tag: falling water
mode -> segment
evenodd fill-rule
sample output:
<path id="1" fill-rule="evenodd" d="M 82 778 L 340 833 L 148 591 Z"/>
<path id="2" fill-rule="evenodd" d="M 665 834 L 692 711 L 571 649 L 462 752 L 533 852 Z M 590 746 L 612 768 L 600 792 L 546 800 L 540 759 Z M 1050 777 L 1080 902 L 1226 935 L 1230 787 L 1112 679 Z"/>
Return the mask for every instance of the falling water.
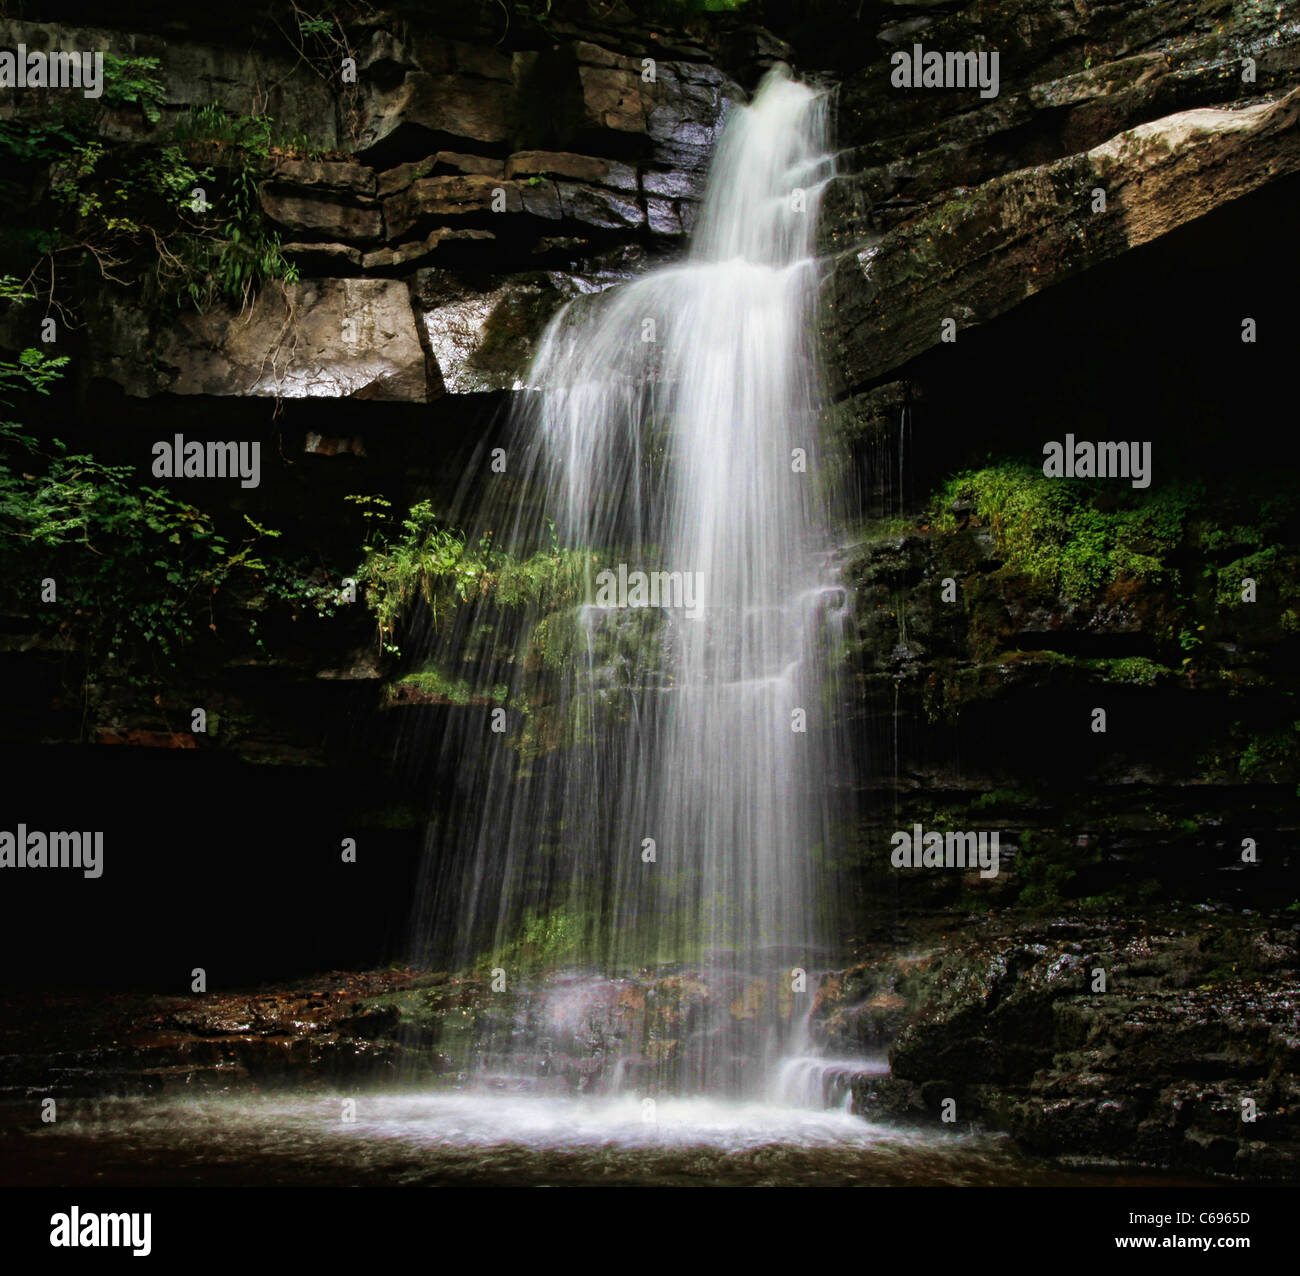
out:
<path id="1" fill-rule="evenodd" d="M 819 273 L 814 244 L 819 196 L 830 175 L 826 96 L 777 68 L 726 124 L 693 244 L 686 260 L 565 308 L 547 329 L 512 418 L 504 468 L 479 481 L 477 503 L 462 514 L 470 543 L 486 547 L 489 567 L 434 648 L 430 664 L 460 693 L 441 730 L 444 773 L 456 776 L 457 791 L 430 837 L 418 923 L 423 957 L 495 973 L 506 994 L 473 1036 L 474 1067 L 513 1083 L 528 1075 L 565 1073 L 572 1084 L 750 1091 L 788 1047 L 796 996 L 812 997 L 815 965 L 830 936 L 825 867 L 834 754 L 828 657 L 847 607 L 829 564 L 827 493 L 818 472 L 820 415 L 814 319 Z M 659 597 L 637 595 L 637 573 L 661 573 Z"/>

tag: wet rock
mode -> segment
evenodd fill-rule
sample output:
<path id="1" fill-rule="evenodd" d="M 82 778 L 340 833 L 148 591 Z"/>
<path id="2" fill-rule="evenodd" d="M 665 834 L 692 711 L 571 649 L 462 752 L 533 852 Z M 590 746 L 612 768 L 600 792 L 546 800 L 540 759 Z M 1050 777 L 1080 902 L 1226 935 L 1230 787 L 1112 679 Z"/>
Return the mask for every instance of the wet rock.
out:
<path id="1" fill-rule="evenodd" d="M 694 182 L 700 183 L 707 170 L 729 106 L 743 99 L 738 89 L 721 71 L 709 66 L 692 67 L 681 64 L 666 64 L 659 67 L 657 80 L 645 98 L 645 131 L 652 144 L 656 165 L 672 168 L 690 176 Z"/>
<path id="2" fill-rule="evenodd" d="M 483 174 L 462 174 L 420 179 L 382 202 L 388 239 L 395 240 L 407 234 L 422 223 L 439 219 L 474 217 L 486 220 L 493 215 L 494 200 L 504 203 L 503 212 L 519 212 L 523 206 L 517 186 Z"/>
<path id="3" fill-rule="evenodd" d="M 424 355 L 405 285 L 389 280 L 331 279 L 264 288 L 245 316 L 223 307 L 197 314 L 185 312 L 163 331 L 147 336 L 144 317 L 135 307 L 113 301 L 96 330 L 99 341 L 94 351 L 95 371 L 137 397 L 158 394 L 276 397 L 354 397 L 387 401 L 424 402 L 428 396 Z"/>
<path id="4" fill-rule="evenodd" d="M 605 188 L 558 181 L 555 185 L 561 214 L 566 219 L 604 230 L 628 230 L 637 228 L 645 222 L 645 214 L 636 199 Z"/>
<path id="5" fill-rule="evenodd" d="M 1275 972 L 1264 982 L 1256 974 L 1224 979 L 1197 933 L 1133 923 L 1072 923 L 1051 927 L 997 920 L 979 924 L 911 959 L 910 970 L 889 952 L 826 980 L 813 1014 L 814 1029 L 835 1050 L 878 1047 L 880 1023 L 863 1012 L 881 989 L 890 988 L 903 1005 L 893 1008 L 890 1086 L 868 1077 L 854 1083 L 855 1102 L 863 1113 L 905 1110 L 919 1098 L 933 1113 L 943 1098 L 955 1098 L 961 1119 L 977 1119 L 1008 1131 L 1030 1150 L 1079 1158 L 1117 1158 L 1200 1171 L 1244 1173 L 1253 1165 L 1278 1178 L 1300 1175 L 1293 1153 L 1300 1116 L 1291 1095 L 1297 1050 L 1294 1027 L 1300 992 L 1294 972 L 1296 953 L 1280 932 L 1239 924 L 1228 944 L 1232 951 L 1250 949 Z M 1109 992 L 1093 992 L 1096 968 L 1108 971 Z M 1244 1100 L 1255 1104 L 1257 1120 L 1242 1121 Z"/>
<path id="6" fill-rule="evenodd" d="M 545 323 L 566 298 L 550 276 L 539 274 L 475 279 L 440 269 L 420 270 L 412 289 L 428 346 L 446 392 L 458 394 L 513 388 L 525 374 Z"/>
<path id="7" fill-rule="evenodd" d="M 317 189 L 275 182 L 264 183 L 260 190 L 260 198 L 264 212 L 274 223 L 295 235 L 315 235 L 352 244 L 363 244 L 380 239 L 383 232 L 383 217 L 378 205 L 362 202 L 365 196 L 349 202 L 319 194 Z"/>
<path id="8" fill-rule="evenodd" d="M 100 996 L 89 1002 L 71 998 L 41 1000 L 40 1014 L 20 1031 L 6 1019 L 0 1035 L 20 1048 L 0 1055 L 0 1087 L 81 1096 L 164 1091 L 198 1086 L 226 1089 L 235 1084 L 333 1085 L 346 1079 L 387 1075 L 405 1056 L 398 1038 L 403 1016 L 391 999 L 434 994 L 446 977 L 405 970 L 325 975 L 253 995 L 213 993 L 201 999 L 140 995 Z M 440 1060 L 418 1053 L 405 1060 L 414 1070 L 437 1070 Z"/>
<path id="9" fill-rule="evenodd" d="M 429 149 L 443 139 L 502 147 L 507 139 L 507 98 L 498 82 L 465 75 L 445 75 L 410 70 L 393 89 L 364 80 L 359 113 L 357 154 L 368 158 Z"/>
<path id="10" fill-rule="evenodd" d="M 504 165 L 505 177 L 526 180 L 533 177 L 561 178 L 628 191 L 635 191 L 637 187 L 636 170 L 630 165 L 611 160 L 565 152 L 537 151 L 522 151 L 509 156 Z"/>
<path id="11" fill-rule="evenodd" d="M 1268 182 L 1300 169 L 1299 89 L 1283 99 L 1234 110 L 1193 110 L 1141 125 L 1088 152 L 995 179 L 891 230 L 877 243 L 839 255 L 826 322 L 840 384 L 850 389 L 874 380 L 941 340 L 942 321 L 954 318 L 958 331 L 1001 314 L 1032 294 L 1097 263 L 1145 243 Z M 1091 213 L 1093 190 L 1106 190 L 1107 212 Z"/>
<path id="12" fill-rule="evenodd" d="M 898 1120 L 915 1122 L 933 1116 L 933 1112 L 922 1097 L 921 1089 L 912 1083 L 888 1076 L 873 1076 L 861 1075 L 851 1083 L 853 1110 L 870 1121 Z"/>
<path id="13" fill-rule="evenodd" d="M 651 197 L 646 199 L 646 224 L 652 234 L 668 237 L 680 236 L 686 232 L 680 208 L 669 201 Z"/>
<path id="14" fill-rule="evenodd" d="M 463 175 L 479 175 L 499 178 L 504 176 L 505 165 L 502 160 L 480 155 L 441 151 L 422 160 L 405 163 L 379 173 L 376 179 L 375 192 L 381 199 L 406 188 L 419 179 L 432 176 Z"/>

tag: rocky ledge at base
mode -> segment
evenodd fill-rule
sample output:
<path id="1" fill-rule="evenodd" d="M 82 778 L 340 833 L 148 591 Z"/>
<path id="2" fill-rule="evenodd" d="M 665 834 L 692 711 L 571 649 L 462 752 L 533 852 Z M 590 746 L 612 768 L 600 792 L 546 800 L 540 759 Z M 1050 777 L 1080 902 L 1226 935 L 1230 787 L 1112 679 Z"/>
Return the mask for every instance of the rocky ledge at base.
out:
<path id="1" fill-rule="evenodd" d="M 865 950 L 861 961 L 822 982 L 813 1015 L 814 1033 L 829 1053 L 888 1049 L 889 1077 L 860 1076 L 853 1084 L 853 1109 L 872 1121 L 954 1121 L 1009 1132 L 1025 1150 L 1084 1164 L 1125 1163 L 1267 1181 L 1294 1181 L 1300 1174 L 1300 928 L 1214 905 L 1142 919 L 934 917 Z"/>
<path id="2" fill-rule="evenodd" d="M 889 1057 L 888 1076 L 866 1069 L 851 1081 L 852 1110 L 872 1122 L 1005 1131 L 1026 1151 L 1077 1166 L 1121 1165 L 1255 1182 L 1294 1182 L 1300 1175 L 1300 932 L 1289 922 L 1214 908 L 1125 920 L 1065 915 L 1034 920 L 940 914 L 915 919 L 863 945 L 850 966 L 815 977 L 810 1025 L 816 1048 L 830 1057 Z M 116 1096 L 454 1083 L 457 1056 L 496 1027 L 519 1022 L 516 1002 L 491 992 L 487 978 L 393 969 L 369 972 L 332 972 L 265 989 L 190 995 L 4 995 L 0 1021 L 42 1026 L 0 1036 L 0 1099 L 9 1104 L 52 1096 L 61 1101 Z M 795 1014 L 791 998 L 761 998 L 706 983 L 704 974 L 676 972 L 611 982 L 612 995 L 592 1002 L 591 1014 L 636 1023 L 636 1033 L 671 1049 L 698 1025 L 725 1013 L 738 1021 Z M 601 1075 L 609 1033 L 576 1033 L 552 1071 L 579 1090 Z"/>

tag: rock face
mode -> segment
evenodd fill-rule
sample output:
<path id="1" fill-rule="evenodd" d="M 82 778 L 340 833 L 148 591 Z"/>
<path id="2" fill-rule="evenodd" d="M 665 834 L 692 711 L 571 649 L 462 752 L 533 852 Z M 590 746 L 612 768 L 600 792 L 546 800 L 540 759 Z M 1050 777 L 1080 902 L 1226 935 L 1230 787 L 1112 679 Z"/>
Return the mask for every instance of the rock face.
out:
<path id="1" fill-rule="evenodd" d="M 284 133 L 297 135 L 335 158 L 278 158 L 259 186 L 261 210 L 303 278 L 299 288 L 260 298 L 250 314 L 216 306 L 200 319 L 185 318 L 152 341 L 131 297 L 108 285 L 98 290 L 86 338 L 93 372 L 137 397 L 196 394 L 367 397 L 422 403 L 441 395 L 512 386 L 521 378 L 540 328 L 555 306 L 517 303 L 535 293 L 538 270 L 551 273 L 550 293 L 585 291 L 594 277 L 605 287 L 619 278 L 599 263 L 635 244 L 659 256 L 671 251 L 693 223 L 721 118 L 741 90 L 694 45 L 656 44 L 652 32 L 612 26 L 594 39 L 575 30 L 553 50 L 503 48 L 482 30 L 458 39 L 428 31 L 402 37 L 378 20 L 357 30 L 359 86 L 335 100 L 316 75 L 271 53 L 253 54 L 168 43 L 161 64 L 170 100 L 157 126 L 124 112 L 115 127 L 124 140 L 158 142 L 188 107 L 218 101 L 231 113 L 270 110 Z M 155 56 L 164 50 L 156 39 L 132 33 L 51 28 L 26 28 L 30 47 L 65 37 L 130 56 Z M 449 297 L 446 314 L 436 315 L 417 271 L 458 270 L 493 282 Z M 465 375 L 466 344 L 490 348 L 490 376 Z M 409 341 L 416 317 L 402 289 L 418 291 L 427 362 Z M 514 295 L 508 323 L 496 323 L 503 290 Z M 278 86 L 265 102 L 253 87 L 272 78 Z"/>
<path id="2" fill-rule="evenodd" d="M 250 1081 L 263 1085 L 344 1082 L 394 1071 L 402 1054 L 396 1040 L 401 1018 L 395 1009 L 379 1009 L 387 1002 L 424 994 L 450 1010 L 461 1002 L 458 985 L 448 985 L 445 977 L 406 972 L 327 974 L 270 992 L 203 997 L 104 998 L 92 1009 L 76 998 L 48 1000 L 36 1017 L 42 1027 L 12 1033 L 14 1020 L 7 1021 L 0 1075 L 0 1094 L 23 1095 L 33 1086 L 46 1086 L 59 1097 L 211 1091 Z M 436 1072 L 437 1058 L 424 1062 Z"/>
<path id="3" fill-rule="evenodd" d="M 158 124 L 151 126 L 139 110 L 121 108 L 111 111 L 106 122 L 107 135 L 117 141 L 137 141 L 160 138 L 191 109 L 216 102 L 236 116 L 269 115 L 284 135 L 297 135 L 322 148 L 335 148 L 340 142 L 334 98 L 325 82 L 314 74 L 301 74 L 299 58 L 286 46 L 260 44 L 251 49 L 244 43 L 211 41 L 194 32 L 187 37 L 159 26 L 148 32 L 64 23 L 38 23 L 0 19 L 0 46 L 11 50 L 24 43 L 29 50 L 102 50 L 121 58 L 154 58 L 168 92 Z"/>
<path id="4" fill-rule="evenodd" d="M 1158 924 L 1064 918 L 1034 925 L 967 918 L 958 938 L 921 940 L 902 957 L 894 951 L 827 978 L 818 993 L 813 1031 L 834 1051 L 889 1051 L 890 1078 L 863 1076 L 853 1083 L 855 1109 L 874 1118 L 936 1116 L 951 1098 L 959 1122 L 975 1119 L 1009 1131 L 1029 1150 L 1267 1179 L 1300 1178 L 1300 1110 L 1297 1106 L 1295 1021 L 1300 988 L 1296 931 L 1241 921 L 1224 911 Z"/>
<path id="5" fill-rule="evenodd" d="M 882 57 L 848 73 L 841 91 L 840 131 L 845 150 L 826 202 L 825 246 L 836 258 L 826 314 L 832 378 L 842 393 L 866 387 L 944 339 L 945 320 L 958 332 L 1002 314 L 1035 293 L 1177 228 L 1297 169 L 1300 157 L 1295 90 L 1300 48 L 1293 32 L 1247 5 L 1235 6 L 1229 23 L 1214 22 L 1197 7 L 1155 3 L 1132 15 L 1113 6 L 1061 6 L 1035 0 L 1003 15 L 968 6 L 877 33 Z M 978 91 L 893 88 L 887 55 L 916 43 L 926 48 L 999 50 L 1001 70 L 1000 94 L 984 101 Z M 1075 54 L 1078 39 L 1087 44 L 1086 66 Z"/>
<path id="6" fill-rule="evenodd" d="M 876 242 L 838 258 L 829 312 L 842 384 L 868 383 L 940 341 L 945 321 L 955 321 L 949 341 L 962 329 L 1002 314 L 1030 296 L 1092 266 L 1159 237 L 1259 187 L 1300 170 L 1300 89 L 1282 99 L 1233 110 L 1195 109 L 1137 126 L 1090 150 L 1049 164 L 994 178 L 897 227 Z"/>
<path id="7" fill-rule="evenodd" d="M 1157 3 L 1128 19 L 1114 6 L 1063 11 L 1037 0 L 1014 20 L 961 6 L 899 25 L 888 17 L 861 63 L 843 76 L 838 123 L 844 150 L 825 202 L 824 243 L 833 264 L 824 315 L 832 383 L 843 392 L 868 387 L 943 339 L 945 321 L 959 332 L 1003 314 L 1034 294 L 1181 226 L 1300 168 L 1294 84 L 1300 53 L 1248 5 L 1217 33 L 1206 16 Z M 638 241 L 663 250 L 691 229 L 721 116 L 740 91 L 704 49 L 629 26 L 598 33 L 570 27 L 554 49 L 501 46 L 471 28 L 454 37 L 375 21 L 356 30 L 358 89 L 335 103 L 312 74 L 281 72 L 273 54 L 241 55 L 199 45 L 167 48 L 168 117 L 213 98 L 239 112 L 239 99 L 216 89 L 276 78 L 276 122 L 339 149 L 337 160 L 280 160 L 261 186 L 262 207 L 305 276 L 410 278 L 425 266 L 493 276 L 547 269 L 579 273 L 612 246 Z M 996 47 L 1003 67 L 999 96 L 893 88 L 888 55 L 916 39 L 938 48 Z M 136 56 L 154 52 L 150 36 L 86 31 L 84 39 Z M 426 396 L 470 382 L 438 369 L 433 356 Z M 167 391 L 191 394 L 211 373 L 172 377 Z M 512 383 L 522 370 L 536 333 L 521 334 Z M 156 130 L 122 117 L 132 136 L 152 137 Z M 813 42 L 804 57 L 840 58 Z M 201 357 L 172 347 L 176 366 Z M 1086 68 L 1074 56 L 1079 40 L 1090 49 Z M 464 326 L 463 305 L 442 326 Z M 111 379 L 117 359 L 95 361 Z"/>
<path id="8" fill-rule="evenodd" d="M 182 315 L 174 325 L 149 337 L 146 316 L 138 310 L 114 307 L 101 327 L 105 343 L 95 351 L 96 373 L 117 382 L 129 394 L 143 398 L 158 394 L 296 398 L 353 398 L 378 401 L 425 402 L 429 396 L 425 359 L 405 286 L 392 279 L 327 279 L 262 289 L 246 315 L 215 311 Z"/>
<path id="9" fill-rule="evenodd" d="M 421 270 L 412 284 L 428 349 L 441 377 L 442 388 L 451 394 L 513 389 L 518 385 L 533 351 L 533 343 L 547 320 L 565 298 L 547 274 L 472 279 L 450 271 L 430 268 Z"/>

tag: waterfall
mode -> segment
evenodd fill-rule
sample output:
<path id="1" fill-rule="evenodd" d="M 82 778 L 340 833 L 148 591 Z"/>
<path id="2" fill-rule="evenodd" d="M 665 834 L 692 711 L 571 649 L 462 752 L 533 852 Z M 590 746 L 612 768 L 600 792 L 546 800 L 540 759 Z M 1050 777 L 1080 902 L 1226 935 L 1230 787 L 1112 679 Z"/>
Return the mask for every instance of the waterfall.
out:
<path id="1" fill-rule="evenodd" d="M 478 1021 L 471 1064 L 509 1085 L 536 1074 L 564 1074 L 572 1085 L 744 1088 L 782 1054 L 796 996 L 813 996 L 811 966 L 830 939 L 828 780 L 836 766 L 830 655 L 848 608 L 831 566 L 829 495 L 821 461 L 815 312 L 819 275 L 814 242 L 820 194 L 831 174 L 826 96 L 777 67 L 724 127 L 689 255 L 637 280 L 573 302 L 550 323 L 516 402 L 499 468 L 478 476 L 460 522 L 488 564 L 435 642 L 430 663 L 460 692 L 441 724 L 442 771 L 457 782 L 428 843 L 416 929 L 423 959 L 491 972 L 504 996 Z"/>

